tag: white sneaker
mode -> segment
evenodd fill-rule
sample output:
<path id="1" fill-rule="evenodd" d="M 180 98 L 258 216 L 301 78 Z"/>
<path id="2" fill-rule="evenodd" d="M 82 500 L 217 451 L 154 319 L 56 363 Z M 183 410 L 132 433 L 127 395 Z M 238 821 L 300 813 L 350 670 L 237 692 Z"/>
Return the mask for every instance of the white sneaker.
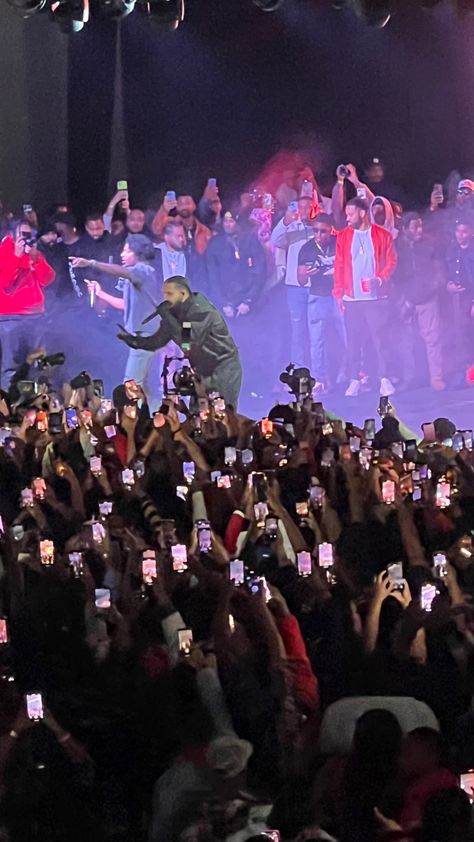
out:
<path id="1" fill-rule="evenodd" d="M 395 388 L 392 383 L 388 378 L 382 378 L 380 384 L 380 395 L 385 397 L 395 394 Z"/>
<path id="2" fill-rule="evenodd" d="M 345 396 L 352 397 L 357 397 L 359 393 L 360 387 L 360 381 L 353 379 L 350 383 L 345 393 Z"/>

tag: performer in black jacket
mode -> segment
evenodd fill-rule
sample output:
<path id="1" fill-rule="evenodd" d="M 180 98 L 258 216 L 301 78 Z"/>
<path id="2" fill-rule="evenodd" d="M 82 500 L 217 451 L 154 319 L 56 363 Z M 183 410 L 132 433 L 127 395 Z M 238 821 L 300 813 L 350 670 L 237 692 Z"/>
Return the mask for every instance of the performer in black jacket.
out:
<path id="1" fill-rule="evenodd" d="M 134 335 L 124 330 L 118 336 L 131 348 L 152 351 L 163 347 L 171 340 L 182 347 L 183 337 L 183 325 L 190 324 L 190 348 L 187 355 L 191 365 L 201 377 L 207 392 L 218 391 L 228 404 L 236 409 L 241 385 L 242 373 L 239 353 L 225 321 L 213 304 L 203 294 L 192 292 L 188 279 L 181 276 L 173 276 L 165 281 L 163 285 L 164 300 L 153 315 L 160 315 L 161 321 L 159 329 L 151 336 Z"/>

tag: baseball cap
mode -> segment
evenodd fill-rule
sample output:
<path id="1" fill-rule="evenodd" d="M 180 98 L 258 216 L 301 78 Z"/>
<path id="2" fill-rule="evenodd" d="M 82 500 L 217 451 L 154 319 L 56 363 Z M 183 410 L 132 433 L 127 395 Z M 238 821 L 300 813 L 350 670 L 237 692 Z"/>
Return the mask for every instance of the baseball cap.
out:
<path id="1" fill-rule="evenodd" d="M 458 187 L 457 189 L 459 193 L 467 190 L 471 192 L 474 192 L 474 181 L 470 179 L 464 179 L 459 182 Z"/>

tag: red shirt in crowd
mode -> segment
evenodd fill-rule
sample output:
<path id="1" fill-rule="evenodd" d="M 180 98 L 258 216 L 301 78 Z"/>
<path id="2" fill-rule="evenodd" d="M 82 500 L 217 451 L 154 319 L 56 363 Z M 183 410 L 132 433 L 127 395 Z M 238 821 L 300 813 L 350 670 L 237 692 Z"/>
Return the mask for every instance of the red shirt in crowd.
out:
<path id="1" fill-rule="evenodd" d="M 0 316 L 18 316 L 40 314 L 44 312 L 44 306 L 45 302 L 43 289 L 53 282 L 55 276 L 55 272 L 46 261 L 41 253 L 35 252 L 34 257 L 30 254 L 25 254 L 19 257 L 15 254 L 15 245 L 12 238 L 8 235 L 0 243 Z"/>

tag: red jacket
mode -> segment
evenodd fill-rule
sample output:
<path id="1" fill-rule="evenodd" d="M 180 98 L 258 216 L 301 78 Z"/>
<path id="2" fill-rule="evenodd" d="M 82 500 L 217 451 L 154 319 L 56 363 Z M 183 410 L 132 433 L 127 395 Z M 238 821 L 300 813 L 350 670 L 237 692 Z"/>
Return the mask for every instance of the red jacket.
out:
<path id="1" fill-rule="evenodd" d="M 319 689 L 317 680 L 312 670 L 298 622 L 294 616 L 290 614 L 276 619 L 279 633 L 282 639 L 287 657 L 287 662 L 291 675 L 295 700 L 310 713 L 315 713 L 319 703 Z"/>
<path id="2" fill-rule="evenodd" d="M 351 252 L 354 233 L 354 229 L 349 226 L 337 233 L 336 252 L 334 270 L 334 297 L 339 300 L 345 295 L 352 297 L 353 293 L 352 252 Z M 371 237 L 374 249 L 375 267 L 375 276 L 380 278 L 383 284 L 388 281 L 396 266 L 397 258 L 391 234 L 379 225 L 371 224 Z"/>
<path id="3" fill-rule="evenodd" d="M 42 254 L 38 253 L 33 257 L 26 254 L 20 257 L 15 256 L 15 245 L 13 239 L 9 235 L 0 242 L 0 316 L 18 316 L 44 313 L 44 297 L 43 288 L 49 285 L 55 279 L 55 272 L 49 265 Z"/>

